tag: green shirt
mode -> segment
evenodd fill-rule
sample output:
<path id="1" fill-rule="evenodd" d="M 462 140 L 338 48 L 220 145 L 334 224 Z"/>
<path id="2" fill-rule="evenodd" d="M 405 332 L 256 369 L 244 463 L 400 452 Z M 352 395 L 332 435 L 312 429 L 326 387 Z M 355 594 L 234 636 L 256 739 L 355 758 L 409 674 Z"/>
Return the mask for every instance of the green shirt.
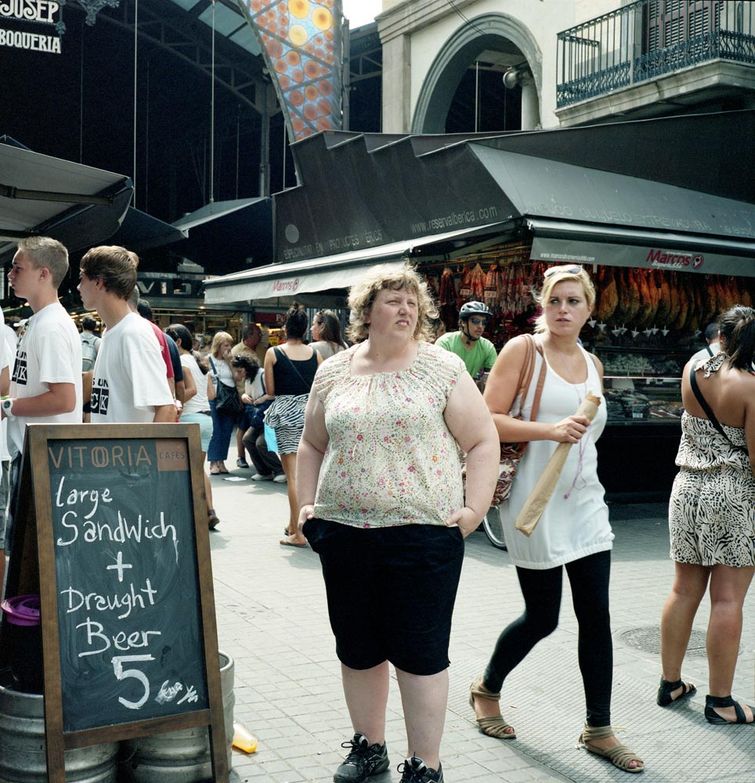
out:
<path id="1" fill-rule="evenodd" d="M 489 370 L 493 367 L 497 357 L 496 350 L 492 342 L 483 337 L 476 341 L 469 350 L 464 344 L 462 333 L 458 331 L 444 334 L 436 340 L 435 344 L 459 356 L 464 362 L 467 370 L 474 379 L 482 369 Z"/>

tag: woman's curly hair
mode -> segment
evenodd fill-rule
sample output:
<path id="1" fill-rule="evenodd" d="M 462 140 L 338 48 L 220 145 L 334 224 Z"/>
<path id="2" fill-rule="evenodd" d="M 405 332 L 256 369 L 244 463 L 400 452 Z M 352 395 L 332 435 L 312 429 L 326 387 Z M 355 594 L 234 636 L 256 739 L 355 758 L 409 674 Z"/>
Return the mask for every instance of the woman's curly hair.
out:
<path id="1" fill-rule="evenodd" d="M 427 284 L 414 267 L 407 263 L 398 269 L 389 265 L 382 265 L 371 268 L 364 278 L 351 287 L 348 302 L 350 310 L 349 325 L 347 332 L 348 337 L 353 343 L 365 341 L 369 335 L 369 326 L 366 319 L 379 291 L 384 290 L 406 290 L 417 296 L 418 310 L 417 323 L 413 337 L 417 340 L 428 341 L 433 334 L 431 319 L 438 318 L 438 312 L 430 294 Z"/>

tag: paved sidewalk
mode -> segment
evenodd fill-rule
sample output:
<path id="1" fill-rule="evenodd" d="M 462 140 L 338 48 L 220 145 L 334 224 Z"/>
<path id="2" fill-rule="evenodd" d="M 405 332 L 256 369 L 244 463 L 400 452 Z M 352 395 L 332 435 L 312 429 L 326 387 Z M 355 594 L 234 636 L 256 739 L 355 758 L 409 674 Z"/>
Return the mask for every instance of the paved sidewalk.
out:
<path id="1" fill-rule="evenodd" d="M 220 648 L 235 658 L 235 717 L 259 738 L 259 751 L 250 756 L 234 751 L 233 782 L 328 783 L 343 754 L 339 744 L 351 736 L 328 619 L 318 557 L 312 552 L 278 545 L 287 515 L 286 485 L 249 481 L 250 470 L 238 470 L 239 483 L 213 476 L 214 503 L 223 523 L 211 538 Z M 491 547 L 481 532 L 470 536 L 456 608 L 451 645 L 450 696 L 442 753 L 446 783 L 569 781 L 580 783 L 627 780 L 627 775 L 575 746 L 585 713 L 576 656 L 576 627 L 567 586 L 564 594 L 560 629 L 540 644 L 506 682 L 502 703 L 505 716 L 517 728 L 518 740 L 503 742 L 479 734 L 466 701 L 470 680 L 481 671 L 500 630 L 521 611 L 522 603 L 515 573 L 507 554 Z M 700 692 L 691 701 L 663 711 L 653 702 L 659 674 L 658 627 L 661 608 L 672 583 L 673 566 L 669 559 L 664 507 L 656 504 L 611 507 L 616 538 L 611 586 L 614 641 L 614 724 L 622 740 L 643 755 L 647 768 L 640 780 L 662 783 L 741 783 L 755 779 L 755 727 L 713 727 L 702 718 L 707 671 L 704 647 L 707 605 L 700 606 L 684 676 L 697 682 Z M 745 608 L 745 627 L 733 694 L 755 705 L 755 598 L 752 590 Z M 396 783 L 401 776 L 394 770 L 405 754 L 402 713 L 394 679 L 389 700 L 387 736 L 392 771 L 371 779 L 378 783 Z"/>

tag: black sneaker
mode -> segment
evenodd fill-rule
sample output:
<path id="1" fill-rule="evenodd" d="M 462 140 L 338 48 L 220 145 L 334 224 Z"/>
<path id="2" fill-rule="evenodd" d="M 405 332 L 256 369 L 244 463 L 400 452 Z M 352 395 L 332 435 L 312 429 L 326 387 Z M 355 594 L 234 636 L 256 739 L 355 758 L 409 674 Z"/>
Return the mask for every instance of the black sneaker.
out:
<path id="1" fill-rule="evenodd" d="M 371 776 L 379 774 L 388 769 L 389 765 L 386 743 L 370 745 L 367 737 L 357 732 L 351 740 L 342 744 L 343 748 L 351 748 L 344 761 L 337 769 L 334 775 L 334 783 L 361 783 Z"/>
<path id="2" fill-rule="evenodd" d="M 403 773 L 400 783 L 444 783 L 444 778 L 441 763 L 437 770 L 428 767 L 423 760 L 413 755 L 398 766 L 398 771 Z"/>

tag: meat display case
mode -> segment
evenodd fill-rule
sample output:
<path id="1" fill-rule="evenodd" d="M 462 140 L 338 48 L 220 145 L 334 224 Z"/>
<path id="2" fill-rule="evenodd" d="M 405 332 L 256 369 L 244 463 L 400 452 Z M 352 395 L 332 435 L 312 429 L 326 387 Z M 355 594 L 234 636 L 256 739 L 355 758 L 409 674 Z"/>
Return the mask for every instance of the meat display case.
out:
<path id="1" fill-rule="evenodd" d="M 630 425 L 642 423 L 674 424 L 678 427 L 682 412 L 681 391 L 681 375 L 683 367 L 693 350 L 670 353 L 660 348 L 637 348 L 597 345 L 592 348 L 604 366 L 604 385 L 609 425 Z"/>

